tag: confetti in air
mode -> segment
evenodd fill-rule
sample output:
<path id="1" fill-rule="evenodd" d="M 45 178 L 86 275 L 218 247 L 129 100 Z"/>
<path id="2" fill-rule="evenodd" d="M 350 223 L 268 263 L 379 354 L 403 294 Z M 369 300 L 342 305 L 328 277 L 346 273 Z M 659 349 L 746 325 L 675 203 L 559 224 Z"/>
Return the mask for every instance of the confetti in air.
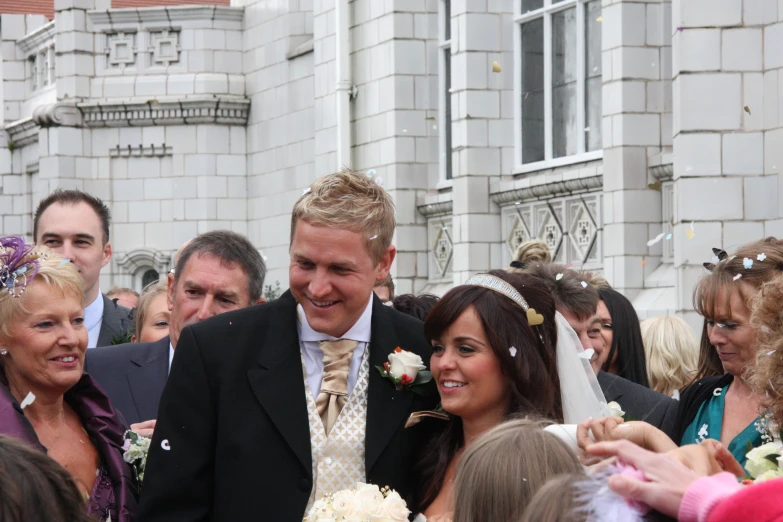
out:
<path id="1" fill-rule="evenodd" d="M 383 184 L 383 179 L 380 177 L 376 177 L 375 180 L 374 180 L 377 185 L 382 186 Z"/>
<path id="2" fill-rule="evenodd" d="M 371 177 L 378 173 L 377 172 L 376 169 L 372 168 L 367 171 L 366 174 L 367 177 Z"/>
<path id="3" fill-rule="evenodd" d="M 492 66 L 492 72 L 494 73 L 498 73 L 502 72 L 502 68 L 500 64 L 496 61 L 493 61 Z"/>
<path id="4" fill-rule="evenodd" d="M 647 260 L 645 259 L 644 259 L 640 262 L 640 266 L 641 264 L 642 266 L 646 264 Z"/>
<path id="5" fill-rule="evenodd" d="M 305 189 L 304 190 L 302 194 L 303 195 L 304 195 L 310 192 L 311 190 L 311 188 L 309 187 Z"/>
<path id="6" fill-rule="evenodd" d="M 770 333 L 770 331 L 769 327 L 765 326 L 762 326 L 761 329 L 762 332 L 766 333 Z"/>
<path id="7" fill-rule="evenodd" d="M 680 32 L 684 31 L 683 30 L 683 27 L 677 27 L 677 31 Z"/>
<path id="8" fill-rule="evenodd" d="M 369 240 L 373 240 L 377 238 L 378 236 L 379 235 L 375 235 L 370 238 L 369 239 Z"/>
<path id="9" fill-rule="evenodd" d="M 515 202 L 515 206 L 519 206 L 521 203 L 522 202 L 519 201 Z"/>
<path id="10" fill-rule="evenodd" d="M 751 111 L 749 107 L 750 106 L 744 106 L 744 111 L 748 113 L 750 115 L 751 115 Z"/>
<path id="11" fill-rule="evenodd" d="M 595 352 L 595 350 L 591 348 L 585 350 L 579 354 L 579 357 L 583 359 L 590 360 L 591 360 Z"/>
<path id="12" fill-rule="evenodd" d="M 672 233 L 670 233 L 666 235 L 665 240 L 671 240 L 673 236 Z"/>
<path id="13" fill-rule="evenodd" d="M 170 447 L 168 439 L 163 439 L 165 440 L 161 441 L 161 448 L 166 451 L 170 451 Z"/>
<path id="14" fill-rule="evenodd" d="M 515 357 L 517 353 L 517 349 L 513 346 L 509 348 L 509 351 L 512 357 Z"/>
<path id="15" fill-rule="evenodd" d="M 648 184 L 648 188 L 652 190 L 659 191 L 659 193 L 662 189 L 662 185 L 660 181 L 655 181 L 655 182 Z"/>
<path id="16" fill-rule="evenodd" d="M 588 285 L 584 280 L 583 282 L 582 280 L 581 285 L 583 288 L 587 288 L 588 286 Z"/>
<path id="17" fill-rule="evenodd" d="M 556 280 L 558 281 L 562 279 L 563 275 L 562 273 L 558 273 L 556 276 Z"/>
<path id="18" fill-rule="evenodd" d="M 753 264 L 753 260 L 749 258 L 744 258 L 743 261 L 743 265 L 746 270 L 748 270 L 752 268 Z"/>
<path id="19" fill-rule="evenodd" d="M 767 356 L 770 356 L 775 353 L 776 350 L 772 350 L 767 352 Z"/>
<path id="20" fill-rule="evenodd" d="M 695 231 L 694 231 L 690 228 L 686 228 L 686 234 L 688 238 L 689 239 L 693 239 L 693 238 L 695 235 Z"/>
<path id="21" fill-rule="evenodd" d="M 767 257 L 765 253 L 760 253 L 759 255 L 758 253 L 757 259 L 758 261 L 763 262 L 766 258 Z"/>
<path id="22" fill-rule="evenodd" d="M 61 260 L 59 264 L 61 266 L 65 265 L 71 262 L 71 260 L 67 258 Z"/>
<path id="23" fill-rule="evenodd" d="M 22 409 L 22 410 L 26 407 L 30 405 L 35 401 L 36 397 L 32 392 L 29 392 L 20 405 L 20 409 Z"/>
<path id="24" fill-rule="evenodd" d="M 596 22 L 601 23 L 603 22 L 603 18 L 604 17 L 600 16 L 596 18 Z"/>
<path id="25" fill-rule="evenodd" d="M 647 246 L 650 247 L 661 241 L 661 240 L 664 236 L 664 233 L 661 233 L 654 238 L 650 240 L 647 242 Z"/>
<path id="26" fill-rule="evenodd" d="M 738 274 L 733 277 L 734 282 L 735 281 L 737 281 L 742 278 L 742 274 Z"/>

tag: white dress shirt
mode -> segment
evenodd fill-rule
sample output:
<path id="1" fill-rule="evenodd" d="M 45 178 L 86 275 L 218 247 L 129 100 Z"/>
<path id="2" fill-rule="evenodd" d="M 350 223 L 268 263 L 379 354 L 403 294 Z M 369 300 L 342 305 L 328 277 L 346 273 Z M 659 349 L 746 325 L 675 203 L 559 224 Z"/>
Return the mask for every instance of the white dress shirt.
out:
<path id="1" fill-rule="evenodd" d="M 314 398 L 319 394 L 324 371 L 323 354 L 318 342 L 325 340 L 337 340 L 337 338 L 313 330 L 308 323 L 302 305 L 297 305 L 299 343 L 305 365 L 306 379 Z M 340 339 L 349 339 L 359 342 L 352 356 L 347 385 L 349 396 L 357 381 L 364 352 L 370 340 L 373 296 L 371 293 L 370 299 L 364 311 L 358 320 Z"/>
<path id="2" fill-rule="evenodd" d="M 174 353 L 174 349 L 172 344 L 170 340 L 170 344 L 169 359 L 168 371 L 170 374 L 171 366 L 173 361 Z"/>
<path id="3" fill-rule="evenodd" d="M 103 294 L 99 291 L 95 300 L 86 307 L 84 311 L 85 317 L 85 325 L 88 331 L 88 343 L 87 348 L 96 348 L 100 332 L 104 307 Z"/>

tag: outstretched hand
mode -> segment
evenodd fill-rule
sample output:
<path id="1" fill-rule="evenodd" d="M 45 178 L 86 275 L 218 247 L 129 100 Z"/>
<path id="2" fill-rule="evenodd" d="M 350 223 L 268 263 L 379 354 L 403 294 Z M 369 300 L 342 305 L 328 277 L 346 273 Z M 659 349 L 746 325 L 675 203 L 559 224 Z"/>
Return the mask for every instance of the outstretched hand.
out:
<path id="1" fill-rule="evenodd" d="M 636 421 L 624 422 L 621 417 L 605 417 L 597 420 L 589 419 L 577 426 L 577 441 L 580 448 L 586 452 L 588 447 L 598 442 L 621 440 L 627 440 L 643 448 L 660 453 L 676 449 L 677 445 L 660 430 L 643 421 Z"/>
<path id="2" fill-rule="evenodd" d="M 152 437 L 156 423 L 156 419 L 153 419 L 130 425 L 130 429 L 135 432 L 140 436 L 149 438 L 153 438 Z"/>

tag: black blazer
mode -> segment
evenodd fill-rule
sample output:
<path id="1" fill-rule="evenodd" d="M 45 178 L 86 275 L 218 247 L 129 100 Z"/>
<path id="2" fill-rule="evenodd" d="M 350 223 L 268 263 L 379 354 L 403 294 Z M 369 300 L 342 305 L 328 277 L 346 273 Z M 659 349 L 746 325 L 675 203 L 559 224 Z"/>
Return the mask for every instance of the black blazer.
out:
<path id="1" fill-rule="evenodd" d="M 620 377 L 600 370 L 596 377 L 608 403 L 614 400 L 619 404 L 629 420 L 635 420 L 644 421 L 662 430 L 668 436 L 674 440 L 676 428 L 677 415 L 679 403 L 675 400 L 651 389 Z"/>
<path id="2" fill-rule="evenodd" d="M 167 336 L 160 340 L 150 343 L 130 343 L 87 350 L 85 362 L 85 371 L 93 377 L 108 396 L 113 406 L 122 413 L 128 423 L 131 424 L 157 418 L 158 406 L 168 375 L 170 338 Z"/>
<path id="3" fill-rule="evenodd" d="M 138 520 L 143 522 L 216 521 L 251 520 L 302 521 L 313 484 L 311 447 L 302 363 L 296 323 L 296 302 L 289 291 L 277 300 L 254 307 L 222 314 L 183 329 L 175 358 L 160 404 L 160 409 L 148 459 Z M 397 346 L 418 354 L 428 363 L 431 350 L 423 335 L 423 323 L 385 306 L 373 296 L 365 460 L 367 481 L 381 486 L 389 486 L 406 496 L 411 484 L 411 471 L 415 448 L 423 444 L 424 430 L 403 427 L 412 412 L 432 408 L 438 403 L 437 393 L 425 398 L 406 390 L 399 391 L 376 370 Z"/>
<path id="4" fill-rule="evenodd" d="M 104 301 L 104 308 L 101 325 L 96 347 L 108 346 L 112 345 L 112 341 L 121 337 L 133 326 L 129 309 L 118 305 L 104 294 L 101 295 Z"/>

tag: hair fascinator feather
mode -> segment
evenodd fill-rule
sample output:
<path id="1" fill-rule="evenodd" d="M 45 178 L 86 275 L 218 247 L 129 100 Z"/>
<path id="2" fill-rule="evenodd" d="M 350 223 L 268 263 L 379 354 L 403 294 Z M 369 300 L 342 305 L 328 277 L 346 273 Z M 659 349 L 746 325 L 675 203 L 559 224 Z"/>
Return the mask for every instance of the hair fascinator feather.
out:
<path id="1" fill-rule="evenodd" d="M 11 296 L 18 298 L 22 295 L 28 282 L 38 273 L 39 265 L 38 258 L 47 256 L 35 251 L 35 245 L 25 243 L 24 238 L 17 236 L 0 237 L 0 291 L 7 290 Z"/>
<path id="2" fill-rule="evenodd" d="M 646 505 L 627 499 L 611 490 L 608 483 L 610 477 L 617 474 L 626 475 L 641 480 L 645 480 L 643 473 L 630 466 L 616 463 L 591 474 L 586 479 L 576 483 L 574 495 L 575 502 L 579 516 L 586 522 L 644 522 L 644 515 L 650 510 Z"/>

